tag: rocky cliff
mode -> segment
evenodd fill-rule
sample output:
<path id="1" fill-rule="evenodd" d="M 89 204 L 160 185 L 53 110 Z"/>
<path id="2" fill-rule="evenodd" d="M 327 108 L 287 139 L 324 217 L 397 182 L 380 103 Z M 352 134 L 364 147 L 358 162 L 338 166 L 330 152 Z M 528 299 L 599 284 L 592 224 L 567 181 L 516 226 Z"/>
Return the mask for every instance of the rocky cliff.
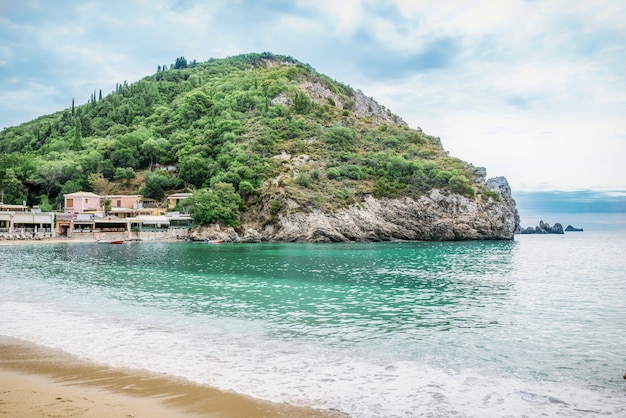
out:
<path id="1" fill-rule="evenodd" d="M 429 240 L 434 241 L 512 239 L 519 222 L 519 216 L 507 180 L 502 176 L 485 181 L 485 186 L 497 194 L 498 198 L 470 198 L 456 194 L 444 193 L 437 189 L 418 199 L 404 197 L 399 199 L 366 197 L 361 202 L 331 213 L 326 213 L 316 210 L 310 212 L 296 211 L 279 216 L 276 223 L 269 224 L 263 219 L 246 222 L 237 230 L 216 225 L 195 230 L 191 236 L 195 240 L 218 239 L 235 242 L 282 241 L 291 242 L 328 242 L 410 240 Z"/>

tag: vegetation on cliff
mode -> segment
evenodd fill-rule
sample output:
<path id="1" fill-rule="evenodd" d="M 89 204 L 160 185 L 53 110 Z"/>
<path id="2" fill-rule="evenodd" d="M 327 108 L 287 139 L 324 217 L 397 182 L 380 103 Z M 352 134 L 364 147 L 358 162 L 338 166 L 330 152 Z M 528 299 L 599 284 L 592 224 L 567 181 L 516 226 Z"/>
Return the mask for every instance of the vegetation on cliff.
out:
<path id="1" fill-rule="evenodd" d="M 64 194 L 84 190 L 99 193 L 141 193 L 145 198 L 161 200 L 167 192 L 196 191 L 188 203 L 198 223 L 219 222 L 226 225 L 238 225 L 243 213 L 264 218 L 267 223 L 275 222 L 279 213 L 290 211 L 331 211 L 361 201 L 364 196 L 387 197 L 419 197 L 435 188 L 460 194 L 473 199 L 498 199 L 498 195 L 484 187 L 479 171 L 469 164 L 448 155 L 437 138 L 408 127 L 401 119 L 359 91 L 316 72 L 314 68 L 290 57 L 264 53 L 242 55 L 200 63 L 180 57 L 172 66 L 158 66 L 156 73 L 133 83 L 122 82 L 108 95 L 94 91 L 88 103 L 63 110 L 0 132 L 0 189 L 5 203 L 27 202 L 47 210 L 59 208 Z M 172 166 L 171 170 L 153 170 L 157 167 Z"/>

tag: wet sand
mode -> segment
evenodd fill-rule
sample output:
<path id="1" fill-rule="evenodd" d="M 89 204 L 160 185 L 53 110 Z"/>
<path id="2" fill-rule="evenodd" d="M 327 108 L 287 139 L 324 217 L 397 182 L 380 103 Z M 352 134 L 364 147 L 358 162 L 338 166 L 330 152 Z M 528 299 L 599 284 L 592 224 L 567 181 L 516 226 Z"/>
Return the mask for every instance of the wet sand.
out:
<path id="1" fill-rule="evenodd" d="M 80 360 L 61 351 L 42 347 L 16 339 L 0 336 L 0 415 L 12 417 L 122 417 L 126 418 L 155 417 L 346 417 L 337 411 L 323 411 L 262 401 L 238 394 L 224 391 L 168 376 L 133 370 L 116 369 Z"/>

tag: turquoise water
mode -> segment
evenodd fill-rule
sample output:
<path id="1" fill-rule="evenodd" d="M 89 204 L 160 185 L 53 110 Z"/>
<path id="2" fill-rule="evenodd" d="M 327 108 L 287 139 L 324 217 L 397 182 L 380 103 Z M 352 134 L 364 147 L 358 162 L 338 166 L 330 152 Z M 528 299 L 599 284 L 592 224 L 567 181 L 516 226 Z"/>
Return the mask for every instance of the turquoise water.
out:
<path id="1" fill-rule="evenodd" d="M 323 408 L 337 408 L 356 417 L 425 416 L 567 416 L 626 415 L 626 382 L 621 378 L 626 370 L 626 234 L 607 232 L 587 232 L 553 236 L 516 236 L 515 241 L 442 243 L 409 242 L 354 244 L 266 244 L 136 243 L 120 245 L 100 245 L 84 243 L 0 246 L 0 319 L 0 333 L 59 348 L 82 357 L 104 363 L 170 374 L 265 399 Z"/>

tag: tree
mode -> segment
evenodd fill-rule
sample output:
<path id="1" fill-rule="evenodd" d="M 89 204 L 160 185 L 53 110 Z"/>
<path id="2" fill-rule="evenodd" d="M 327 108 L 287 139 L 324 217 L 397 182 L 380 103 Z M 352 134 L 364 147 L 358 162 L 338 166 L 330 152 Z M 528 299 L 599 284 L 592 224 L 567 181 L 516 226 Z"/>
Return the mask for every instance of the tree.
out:
<path id="1" fill-rule="evenodd" d="M 187 67 L 187 61 L 184 57 L 180 56 L 182 57 L 177 58 L 175 62 L 174 68 L 177 69 L 182 69 Z"/>
<path id="2" fill-rule="evenodd" d="M 102 173 L 98 172 L 88 175 L 88 181 L 92 188 L 93 192 L 100 195 L 109 193 L 111 189 L 111 185 L 109 181 L 104 177 Z"/>
<path id="3" fill-rule="evenodd" d="M 151 137 L 143 142 L 140 147 L 144 160 L 148 160 L 150 165 L 159 162 L 159 158 L 167 153 L 167 152 L 171 147 L 171 143 L 167 140 L 163 138 L 155 139 Z"/>
<path id="4" fill-rule="evenodd" d="M 19 181 L 13 168 L 8 168 L 5 170 L 3 170 L 3 175 L 0 175 L 0 190 L 2 191 L 2 195 L 0 199 L 1 202 L 6 202 L 10 203 L 19 202 L 26 199 L 25 191 L 23 189 L 23 184 Z"/>
<path id="5" fill-rule="evenodd" d="M 125 186 L 129 186 L 131 180 L 136 177 L 136 173 L 132 167 L 125 167 L 127 168 L 118 167 L 115 171 L 114 179 L 117 181 L 122 181 Z"/>
<path id="6" fill-rule="evenodd" d="M 63 175 L 64 162 L 60 161 L 49 161 L 41 163 L 41 164 L 31 181 L 44 189 L 46 196 L 50 197 L 52 191 L 56 188 L 60 188 L 60 184 L 62 183 Z"/>
<path id="7" fill-rule="evenodd" d="M 135 168 L 138 166 L 138 162 L 136 158 L 136 152 L 134 149 L 126 148 L 122 148 L 112 152 L 110 157 L 111 161 L 115 167 L 130 167 Z"/>
<path id="8" fill-rule="evenodd" d="M 82 184 L 77 180 L 71 179 L 64 183 L 59 193 L 59 197 L 63 197 L 64 195 L 74 193 L 83 190 Z"/>
<path id="9" fill-rule="evenodd" d="M 202 187 L 210 178 L 213 172 L 210 162 L 212 162 L 198 154 L 193 154 L 184 157 L 180 160 L 178 165 L 179 175 L 184 181 L 197 187 Z"/>
<path id="10" fill-rule="evenodd" d="M 144 177 L 145 181 L 145 186 L 139 191 L 143 196 L 159 200 L 163 198 L 167 190 L 177 189 L 183 186 L 184 184 L 182 180 L 176 177 L 168 177 L 167 175 L 160 173 L 153 173 L 147 172 Z"/>
<path id="11" fill-rule="evenodd" d="M 81 119 L 80 117 L 76 117 L 76 119 L 74 131 L 74 138 L 71 147 L 72 150 L 80 150 L 83 148 L 82 135 L 82 126 Z"/>
<path id="12" fill-rule="evenodd" d="M 36 163 L 32 158 L 27 155 L 18 153 L 4 154 L 0 153 L 0 191 L 2 192 L 1 199 L 4 203 L 20 203 L 28 198 L 28 190 L 27 183 L 30 183 L 29 179 L 33 178 L 37 167 Z"/>
<path id="13" fill-rule="evenodd" d="M 167 177 L 161 174 L 157 173 L 146 173 L 145 180 L 145 185 L 140 191 L 143 196 L 159 200 L 163 198 L 165 194 L 165 190 L 167 190 L 169 185 L 169 181 Z"/>
<path id="14" fill-rule="evenodd" d="M 105 198 L 104 201 L 104 206 L 105 216 L 108 216 L 109 212 L 110 213 L 112 205 L 111 199 L 109 198 Z"/>
<path id="15" fill-rule="evenodd" d="M 195 121 L 208 114 L 213 105 L 212 101 L 203 91 L 195 91 L 186 95 L 183 103 L 179 109 L 179 117 L 183 126 L 188 126 L 190 123 Z"/>
<path id="16" fill-rule="evenodd" d="M 193 218 L 195 223 L 202 225 L 207 225 L 213 223 L 220 223 L 229 226 L 235 226 L 239 225 L 239 216 L 242 203 L 242 198 L 235 190 L 231 183 L 216 183 L 212 189 L 205 189 L 197 191 L 192 196 L 185 199 L 182 204 L 189 207 L 189 213 Z"/>
<path id="17" fill-rule="evenodd" d="M 294 110 L 298 113 L 303 114 L 307 114 L 310 110 L 313 104 L 309 97 L 304 93 L 300 93 L 296 92 L 294 99 Z"/>

